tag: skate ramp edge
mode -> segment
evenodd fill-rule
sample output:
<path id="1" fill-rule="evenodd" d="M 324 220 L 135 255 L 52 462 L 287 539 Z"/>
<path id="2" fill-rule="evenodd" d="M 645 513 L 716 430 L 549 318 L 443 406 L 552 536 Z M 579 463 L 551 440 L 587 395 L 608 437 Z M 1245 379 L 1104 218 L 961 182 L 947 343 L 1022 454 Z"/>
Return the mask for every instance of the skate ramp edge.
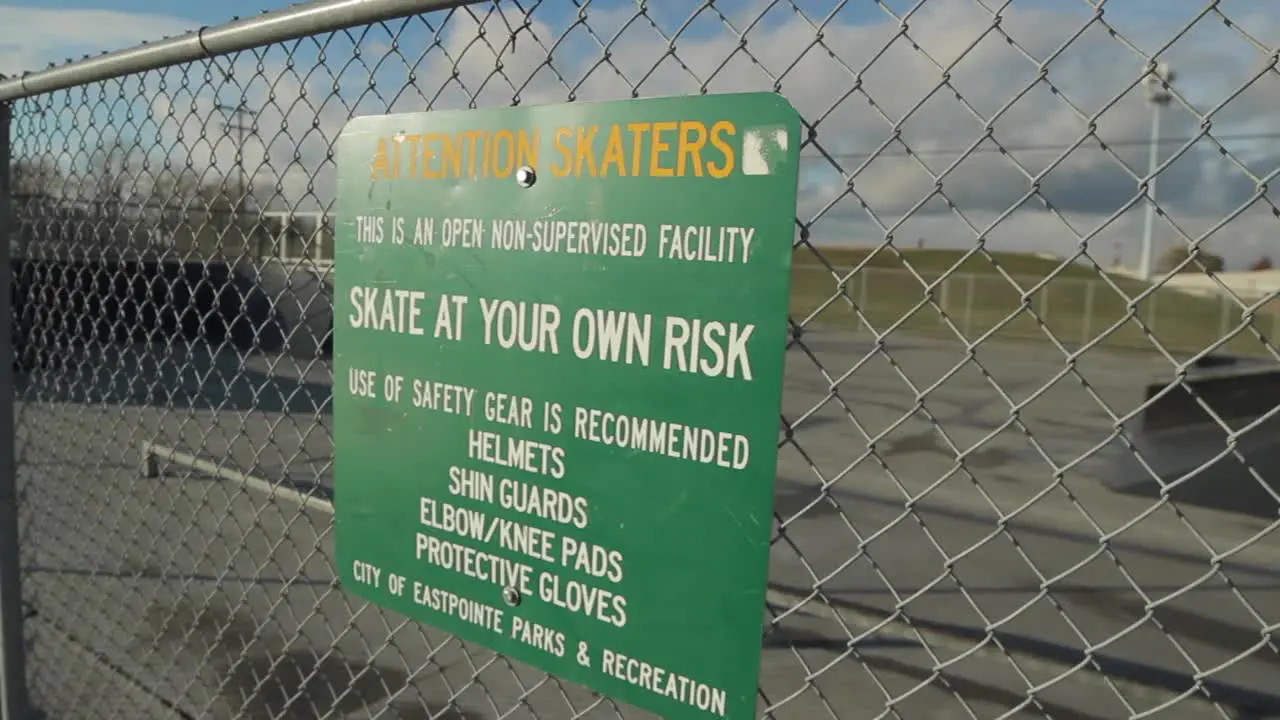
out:
<path id="1" fill-rule="evenodd" d="M 1280 363 L 1213 356 L 1191 368 L 1183 380 L 1154 380 L 1144 389 L 1145 410 L 1125 430 L 1137 453 L 1122 449 L 1105 483 L 1116 492 L 1152 497 L 1168 495 L 1172 500 L 1248 515 L 1274 518 L 1280 508 L 1280 415 Z"/>
<path id="2" fill-rule="evenodd" d="M 332 306 L 331 284 L 323 277 L 298 269 L 291 271 L 277 262 L 230 265 L 224 262 L 137 260 L 77 260 L 14 258 L 12 292 L 19 360 L 28 365 L 32 355 L 55 354 L 67 346 L 171 342 L 201 342 L 216 346 L 227 343 L 241 352 L 280 353 L 309 357 L 331 354 Z"/>

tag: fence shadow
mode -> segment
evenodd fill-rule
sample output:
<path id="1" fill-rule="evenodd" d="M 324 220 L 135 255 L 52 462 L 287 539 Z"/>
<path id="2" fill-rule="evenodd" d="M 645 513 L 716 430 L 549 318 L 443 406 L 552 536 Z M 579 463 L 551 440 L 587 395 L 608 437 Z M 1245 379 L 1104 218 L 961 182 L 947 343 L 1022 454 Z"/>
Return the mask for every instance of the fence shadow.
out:
<path id="1" fill-rule="evenodd" d="M 1242 718 L 1270 717 L 1280 709 L 1280 696 L 1221 681 L 1213 677 L 1195 677 L 1193 673 L 1176 672 L 1106 652 L 1084 649 L 1025 635 L 999 628 L 991 629 L 959 623 L 913 617 L 910 622 L 915 631 L 936 635 L 976 646 L 987 644 L 993 638 L 998 641 L 1000 651 L 1007 655 L 1030 657 L 1047 660 L 1064 669 L 1075 668 L 1082 672 L 1093 672 L 1162 690 L 1171 695 L 1179 695 L 1199 688 L 1216 702 L 1229 707 Z M 842 610 L 855 612 L 882 621 L 892 618 L 895 612 L 879 606 L 842 597 L 827 596 L 825 601 Z M 770 582 L 770 588 L 793 595 L 804 596 L 806 589 Z M 932 677 L 932 670 L 905 664 L 901 670 L 923 672 Z M 1214 622 L 1213 627 L 1217 632 L 1228 626 Z"/>

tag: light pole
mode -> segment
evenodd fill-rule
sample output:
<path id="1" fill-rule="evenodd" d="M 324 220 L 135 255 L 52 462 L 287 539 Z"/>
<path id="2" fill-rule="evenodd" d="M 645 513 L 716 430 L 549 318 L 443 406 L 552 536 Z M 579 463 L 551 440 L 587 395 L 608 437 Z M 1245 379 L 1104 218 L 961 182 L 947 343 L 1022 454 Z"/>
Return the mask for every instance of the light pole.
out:
<path id="1" fill-rule="evenodd" d="M 221 104 L 216 104 L 215 109 L 225 112 L 234 117 L 235 121 L 222 123 L 225 131 L 235 131 L 237 140 L 235 162 L 237 174 L 237 186 L 236 191 L 239 195 L 234 204 L 234 211 L 239 212 L 249 193 L 246 183 L 244 167 L 244 145 L 246 133 L 254 133 L 255 129 L 250 125 L 246 125 L 240 118 L 244 116 L 252 117 L 256 114 L 241 104 L 232 106 Z"/>
<path id="2" fill-rule="evenodd" d="M 214 108 L 230 115 L 234 119 L 223 123 L 224 132 L 235 131 L 237 144 L 235 157 L 236 177 L 236 188 L 234 193 L 227 192 L 230 215 L 229 227 L 236 227 L 243 249 L 250 242 L 249 234 L 253 232 L 251 228 L 251 221 L 246 217 L 249 198 L 251 193 L 247 183 L 244 165 L 244 146 L 246 134 L 256 133 L 254 126 L 244 123 L 243 117 L 255 118 L 255 114 L 241 103 L 233 106 L 218 104 Z M 225 177 L 221 187 L 226 188 Z"/>
<path id="3" fill-rule="evenodd" d="M 1156 207 L 1156 174 L 1159 162 L 1160 124 L 1163 107 L 1171 103 L 1172 95 L 1168 88 L 1176 78 L 1176 74 L 1167 63 L 1160 62 L 1154 72 L 1147 75 L 1143 80 L 1147 100 L 1152 106 L 1152 124 L 1149 142 L 1149 149 L 1147 181 L 1139 267 L 1139 273 L 1142 280 L 1150 281 L 1152 276 L 1152 249 L 1153 229 Z"/>

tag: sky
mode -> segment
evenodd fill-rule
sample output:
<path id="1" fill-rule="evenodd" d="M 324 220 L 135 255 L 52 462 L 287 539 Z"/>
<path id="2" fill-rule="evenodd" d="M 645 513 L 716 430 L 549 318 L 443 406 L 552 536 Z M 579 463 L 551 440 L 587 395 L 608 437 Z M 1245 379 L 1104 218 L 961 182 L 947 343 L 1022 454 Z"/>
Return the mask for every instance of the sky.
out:
<path id="1" fill-rule="evenodd" d="M 984 248 L 1073 254 L 1084 248 L 1098 263 L 1136 263 L 1152 110 L 1138 81 L 1153 55 L 1175 68 L 1175 100 L 1162 112 L 1156 248 L 1199 241 L 1237 268 L 1268 252 L 1280 261 L 1280 217 L 1270 175 L 1280 169 L 1280 76 L 1272 58 L 1280 44 L 1280 3 L 1269 0 L 925 0 L 723 0 L 710 4 L 690 0 L 506 0 L 465 11 L 437 13 L 24 100 L 14 130 L 15 154 L 55 156 L 63 167 L 78 167 L 117 130 L 148 148 L 140 188 L 170 163 L 211 175 L 230 172 L 236 149 L 219 106 L 243 102 L 254 111 L 255 129 L 241 151 L 256 183 L 275 187 L 274 205 L 314 210 L 331 202 L 334 171 L 328 148 L 350 115 L 626 97 L 780 89 L 815 131 L 805 146 L 799 215 L 816 243 Z M 12 74 L 272 9 L 258 0 L 42 0 L 25 4 L 0 1 L 0 73 Z"/>

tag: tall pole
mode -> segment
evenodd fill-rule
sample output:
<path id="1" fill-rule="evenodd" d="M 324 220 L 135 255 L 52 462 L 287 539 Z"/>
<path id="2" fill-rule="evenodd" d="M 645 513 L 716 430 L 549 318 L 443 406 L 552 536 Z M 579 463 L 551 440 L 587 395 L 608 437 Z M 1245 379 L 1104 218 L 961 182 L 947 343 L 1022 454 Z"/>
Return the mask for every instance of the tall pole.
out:
<path id="1" fill-rule="evenodd" d="M 1143 280 L 1150 281 L 1152 276 L 1152 248 L 1156 201 L 1157 170 L 1159 165 L 1160 125 L 1162 105 L 1153 103 L 1151 130 L 1149 144 L 1146 194 L 1141 241 L 1141 253 L 1139 263 L 1139 273 Z"/>
<path id="2" fill-rule="evenodd" d="M 1163 108 L 1171 102 L 1172 96 L 1167 86 L 1175 79 L 1175 72 L 1165 63 L 1160 63 L 1152 74 L 1147 75 L 1143 82 L 1148 102 L 1152 104 L 1152 124 L 1149 142 L 1148 165 L 1140 255 L 1138 272 L 1141 278 L 1146 281 L 1150 281 L 1153 275 L 1152 262 L 1154 222 L 1157 207 L 1156 202 L 1156 193 L 1157 171 L 1159 166 L 1160 122 Z"/>
<path id="3" fill-rule="evenodd" d="M 234 131 L 237 139 L 235 160 L 237 184 L 236 195 L 231 201 L 229 226 L 235 228 L 240 242 L 240 248 L 236 254 L 242 253 L 249 249 L 251 231 L 246 228 L 247 223 L 243 222 L 249 193 L 244 166 L 244 146 L 246 135 L 254 131 L 253 126 L 245 123 L 243 118 L 254 114 L 241 103 L 231 106 L 219 104 L 214 107 L 231 115 L 231 120 L 223 123 L 224 131 Z M 254 248 L 253 252 L 258 253 L 260 248 Z"/>
<path id="4" fill-rule="evenodd" d="M 12 255 L 9 241 L 15 221 L 12 205 L 10 141 L 11 104 L 0 101 L 0 240 L 5 244 L 0 250 L 0 716 L 6 720 L 25 720 L 36 715 L 30 705 L 27 687 L 22 579 L 19 540 L 20 513 L 16 474 L 16 439 L 14 413 L 14 352 L 12 292 Z"/>

